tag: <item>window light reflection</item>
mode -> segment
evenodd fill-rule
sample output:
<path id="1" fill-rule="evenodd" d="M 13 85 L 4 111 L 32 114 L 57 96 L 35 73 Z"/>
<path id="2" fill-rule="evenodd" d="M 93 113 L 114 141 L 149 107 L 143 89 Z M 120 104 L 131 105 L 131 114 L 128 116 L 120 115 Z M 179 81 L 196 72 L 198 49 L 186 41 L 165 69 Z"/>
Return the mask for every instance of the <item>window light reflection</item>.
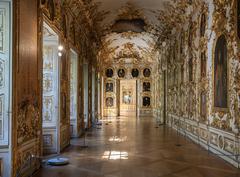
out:
<path id="1" fill-rule="evenodd" d="M 114 160 L 127 160 L 128 158 L 128 152 L 114 151 L 105 151 L 103 156 L 102 157 L 103 159 Z"/>
<path id="2" fill-rule="evenodd" d="M 121 138 L 117 136 L 112 136 L 114 137 L 110 137 L 109 140 L 111 142 L 125 142 L 127 140 L 127 136 L 125 136 Z"/>

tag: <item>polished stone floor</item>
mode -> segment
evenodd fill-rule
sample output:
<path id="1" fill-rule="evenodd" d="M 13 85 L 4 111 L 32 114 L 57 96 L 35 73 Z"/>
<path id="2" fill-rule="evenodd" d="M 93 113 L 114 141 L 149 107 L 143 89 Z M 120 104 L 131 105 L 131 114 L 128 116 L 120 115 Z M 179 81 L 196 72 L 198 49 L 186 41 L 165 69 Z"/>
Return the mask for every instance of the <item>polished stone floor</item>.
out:
<path id="1" fill-rule="evenodd" d="M 192 142 L 179 135 L 172 129 L 162 126 L 157 127 L 154 119 L 150 118 L 142 118 L 138 119 L 134 118 L 121 118 L 103 122 L 101 129 L 95 128 L 87 133 L 86 142 L 87 148 L 83 148 L 84 143 L 83 139 L 76 139 L 72 140 L 72 145 L 61 155 L 70 159 L 70 164 L 66 166 L 56 167 L 44 166 L 34 177 L 240 177 L 240 171 L 219 158 L 208 152 Z"/>

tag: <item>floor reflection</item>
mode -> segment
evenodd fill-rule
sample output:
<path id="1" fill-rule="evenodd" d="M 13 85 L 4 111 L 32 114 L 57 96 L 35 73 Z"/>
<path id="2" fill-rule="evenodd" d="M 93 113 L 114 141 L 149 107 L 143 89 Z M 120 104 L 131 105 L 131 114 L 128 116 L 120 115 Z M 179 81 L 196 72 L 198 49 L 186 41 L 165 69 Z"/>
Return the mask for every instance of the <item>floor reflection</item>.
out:
<path id="1" fill-rule="evenodd" d="M 110 119 L 106 123 L 102 123 L 101 129 L 90 129 L 85 138 L 77 138 L 71 140 L 72 145 L 66 149 L 62 155 L 70 160 L 70 164 L 66 166 L 56 167 L 44 166 L 41 170 L 36 173 L 34 177 L 161 177 L 240 177 L 240 172 L 229 164 L 201 148 L 176 132 L 166 126 L 162 126 L 157 129 L 155 120 L 151 118 L 120 117 L 120 119 L 111 119 L 111 123 L 108 123 Z M 88 148 L 81 148 L 86 144 Z M 175 146 L 179 144 L 182 146 Z"/>
<path id="2" fill-rule="evenodd" d="M 125 142 L 127 140 L 127 136 L 125 136 L 121 138 L 117 136 L 114 136 L 109 138 L 109 142 Z"/>
<path id="3" fill-rule="evenodd" d="M 102 157 L 102 159 L 115 160 L 127 160 L 128 158 L 128 152 L 114 151 L 105 151 Z"/>

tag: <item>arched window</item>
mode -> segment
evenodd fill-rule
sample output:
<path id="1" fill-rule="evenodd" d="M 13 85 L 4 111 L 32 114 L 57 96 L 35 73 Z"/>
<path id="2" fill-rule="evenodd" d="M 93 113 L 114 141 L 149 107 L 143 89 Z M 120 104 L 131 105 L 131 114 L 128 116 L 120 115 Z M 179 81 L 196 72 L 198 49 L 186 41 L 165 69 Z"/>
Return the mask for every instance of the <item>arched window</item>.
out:
<path id="1" fill-rule="evenodd" d="M 224 35 L 221 35 L 217 40 L 215 49 L 214 66 L 214 106 L 220 108 L 227 108 L 228 96 L 227 92 L 228 94 L 227 87 L 228 87 L 227 80 L 228 80 L 227 75 L 228 77 L 227 71 L 228 73 L 227 64 L 227 43 L 226 39 Z"/>

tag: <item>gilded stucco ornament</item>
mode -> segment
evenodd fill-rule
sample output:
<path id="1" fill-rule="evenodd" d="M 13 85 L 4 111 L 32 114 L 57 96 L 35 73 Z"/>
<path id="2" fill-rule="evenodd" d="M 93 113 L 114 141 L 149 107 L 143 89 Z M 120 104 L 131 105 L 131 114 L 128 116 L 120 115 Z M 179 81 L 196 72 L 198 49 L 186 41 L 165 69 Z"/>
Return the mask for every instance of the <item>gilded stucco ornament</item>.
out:
<path id="1" fill-rule="evenodd" d="M 40 122 L 40 113 L 38 108 L 32 104 L 26 103 L 28 102 L 23 102 L 19 107 L 20 109 L 18 114 L 17 129 L 18 145 L 20 145 L 25 142 L 31 139 L 36 138 L 39 136 L 40 130 L 41 129 Z M 36 131 L 37 130 L 39 131 Z"/>

